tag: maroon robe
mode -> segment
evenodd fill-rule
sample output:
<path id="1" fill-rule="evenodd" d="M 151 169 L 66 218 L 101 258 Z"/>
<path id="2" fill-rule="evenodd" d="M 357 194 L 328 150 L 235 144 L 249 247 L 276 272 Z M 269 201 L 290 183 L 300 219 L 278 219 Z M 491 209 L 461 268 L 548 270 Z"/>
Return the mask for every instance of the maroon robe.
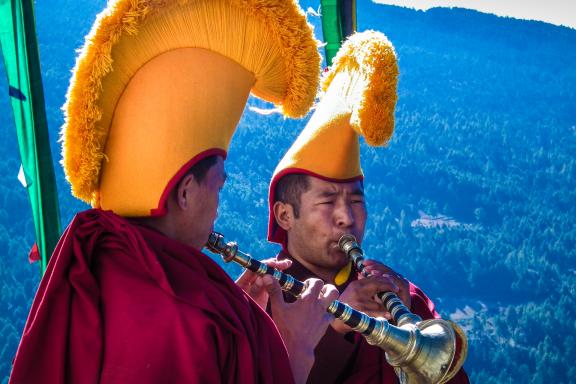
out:
<path id="1" fill-rule="evenodd" d="M 134 224 L 110 212 L 90 210 L 77 215 L 65 232 L 57 246 L 34 300 L 16 356 L 10 382 L 15 383 L 205 383 L 293 383 L 293 378 L 286 350 L 273 322 L 228 276 L 217 264 L 204 254 L 167 237 L 154 230 Z"/>
<path id="2" fill-rule="evenodd" d="M 387 363 L 384 350 L 369 344 L 362 335 L 356 332 L 350 332 L 344 335 L 340 334 L 330 327 L 315 349 L 315 362 L 308 378 L 308 383 L 335 383 L 360 384 L 366 383 L 375 384 L 379 383 L 384 384 L 399 383 L 393 368 Z M 441 318 L 435 310 L 433 302 L 414 284 L 410 283 L 411 311 L 424 319 Z M 292 266 L 285 271 L 299 280 L 304 280 L 312 277 L 319 278 L 308 270 L 300 263 L 283 250 L 276 258 L 292 260 Z M 462 368 L 457 375 L 447 383 L 454 384 L 465 384 L 470 383 L 466 374 Z M 339 292 L 343 292 L 350 282 L 357 279 L 357 275 L 352 273 L 349 279 L 342 285 L 337 287 Z M 291 296 L 285 295 L 286 300 L 293 300 Z"/>

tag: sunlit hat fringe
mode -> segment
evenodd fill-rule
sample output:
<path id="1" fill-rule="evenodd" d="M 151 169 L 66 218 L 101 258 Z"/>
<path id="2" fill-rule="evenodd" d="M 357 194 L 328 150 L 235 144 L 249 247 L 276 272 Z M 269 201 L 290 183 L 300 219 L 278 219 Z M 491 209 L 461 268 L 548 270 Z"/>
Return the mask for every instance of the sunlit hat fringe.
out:
<path id="1" fill-rule="evenodd" d="M 394 112 L 397 99 L 397 88 L 398 68 L 396 56 L 393 46 L 382 33 L 371 30 L 351 35 L 338 52 L 328 73 L 322 78 L 321 88 L 326 91 L 336 74 L 342 71 L 357 72 L 363 77 L 368 84 L 359 103 L 353 107 L 350 122 L 353 129 L 359 134 L 363 136 L 369 145 L 376 146 L 387 144 L 394 132 Z"/>
<path id="2" fill-rule="evenodd" d="M 199 0 L 115 0 L 99 15 L 79 54 L 64 107 L 65 121 L 61 136 L 63 143 L 63 164 L 67 179 L 71 183 L 73 195 L 91 204 L 97 199 L 101 165 L 105 157 L 105 147 L 108 134 L 109 124 L 102 126 L 103 111 L 99 104 L 100 98 L 104 92 L 103 79 L 113 71 L 113 49 L 124 34 L 137 35 L 147 19 L 160 11 L 173 7 L 196 6 Z M 315 41 L 304 15 L 293 0 L 213 0 L 204 3 L 211 5 L 220 4 L 237 8 L 267 28 L 272 39 L 276 39 L 281 55 L 280 63 L 269 62 L 267 67 L 282 65 L 282 70 L 268 68 L 270 77 L 278 77 L 282 72 L 285 85 L 281 85 L 276 89 L 257 77 L 257 83 L 252 91 L 257 96 L 276 104 L 287 117 L 300 117 L 306 114 L 313 102 L 318 86 L 318 74 L 320 58 Z M 248 66 L 250 60 L 239 50 L 241 57 L 229 57 L 252 71 L 256 70 Z M 205 19 L 214 23 L 222 22 L 218 20 L 209 20 L 214 14 L 208 14 Z M 201 48 L 211 49 L 208 43 Z M 279 90 L 283 91 L 279 98 L 276 94 Z M 217 40 L 217 33 L 210 40 Z M 222 45 L 234 45 L 233 41 Z"/>

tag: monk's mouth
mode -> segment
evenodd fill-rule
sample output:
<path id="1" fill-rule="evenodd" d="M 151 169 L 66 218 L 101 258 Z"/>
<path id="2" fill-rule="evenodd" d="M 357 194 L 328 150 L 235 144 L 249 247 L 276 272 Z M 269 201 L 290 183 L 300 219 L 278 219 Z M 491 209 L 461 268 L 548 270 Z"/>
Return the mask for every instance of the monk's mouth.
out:
<path id="1" fill-rule="evenodd" d="M 344 253 L 340 248 L 338 242 L 339 241 L 331 241 L 329 245 L 329 250 L 332 252 L 336 252 L 340 254 L 344 255 Z"/>

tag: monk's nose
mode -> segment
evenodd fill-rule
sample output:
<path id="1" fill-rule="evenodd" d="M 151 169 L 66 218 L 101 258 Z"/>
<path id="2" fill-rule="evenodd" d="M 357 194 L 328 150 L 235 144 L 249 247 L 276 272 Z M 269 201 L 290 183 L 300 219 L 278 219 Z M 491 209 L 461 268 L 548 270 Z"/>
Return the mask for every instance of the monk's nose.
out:
<path id="1" fill-rule="evenodd" d="M 336 214 L 336 222 L 339 228 L 340 227 L 349 227 L 353 225 L 354 223 L 354 218 L 352 210 L 350 206 L 346 204 L 343 205 L 337 209 Z"/>

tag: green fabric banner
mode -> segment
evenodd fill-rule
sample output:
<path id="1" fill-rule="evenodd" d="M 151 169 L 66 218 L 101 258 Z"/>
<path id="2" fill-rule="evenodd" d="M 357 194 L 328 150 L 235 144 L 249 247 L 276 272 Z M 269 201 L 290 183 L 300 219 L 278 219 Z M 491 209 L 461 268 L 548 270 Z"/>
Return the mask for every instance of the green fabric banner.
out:
<path id="1" fill-rule="evenodd" d="M 0 44 L 9 84 L 8 94 L 11 100 L 25 181 L 31 205 L 35 228 L 36 244 L 40 259 L 41 272 L 44 273 L 49 258 L 58 240 L 60 233 L 60 222 L 58 200 L 46 118 L 38 48 L 36 37 L 33 0 L 0 0 Z"/>
<path id="2" fill-rule="evenodd" d="M 332 63 L 333 59 L 345 38 L 356 31 L 356 0 L 321 0 L 322 27 L 323 31 L 323 37 L 326 44 L 325 46 L 326 62 L 329 67 Z"/>

